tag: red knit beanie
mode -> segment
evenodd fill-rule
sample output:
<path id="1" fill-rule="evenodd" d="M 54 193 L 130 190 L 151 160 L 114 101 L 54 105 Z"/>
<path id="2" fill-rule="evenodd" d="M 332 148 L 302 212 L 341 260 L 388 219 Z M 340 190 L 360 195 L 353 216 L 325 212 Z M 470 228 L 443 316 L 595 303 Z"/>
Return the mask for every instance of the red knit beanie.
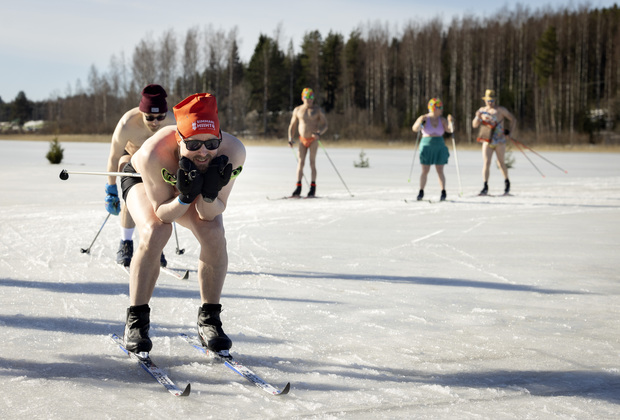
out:
<path id="1" fill-rule="evenodd" d="M 216 98 L 212 95 L 208 93 L 199 93 L 188 97 L 172 108 L 176 119 L 178 132 L 186 139 L 196 134 L 212 134 L 219 137 L 220 132 L 220 128 Z"/>

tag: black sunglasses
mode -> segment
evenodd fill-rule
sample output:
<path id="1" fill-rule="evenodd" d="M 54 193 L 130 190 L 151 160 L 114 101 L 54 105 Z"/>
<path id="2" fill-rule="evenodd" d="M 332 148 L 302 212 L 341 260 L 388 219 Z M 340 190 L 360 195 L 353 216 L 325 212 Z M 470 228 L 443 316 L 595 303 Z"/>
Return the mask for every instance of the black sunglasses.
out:
<path id="1" fill-rule="evenodd" d="M 178 134 L 186 146 L 187 150 L 192 151 L 198 151 L 204 145 L 207 150 L 214 150 L 218 149 L 222 141 L 222 134 L 220 129 L 220 137 L 218 138 L 205 140 L 185 139 L 177 129 Z"/>
<path id="2" fill-rule="evenodd" d="M 166 118 L 166 114 L 161 114 L 156 116 L 154 115 L 149 115 L 145 114 L 144 116 L 146 121 L 154 121 L 155 119 L 159 121 L 162 121 Z"/>

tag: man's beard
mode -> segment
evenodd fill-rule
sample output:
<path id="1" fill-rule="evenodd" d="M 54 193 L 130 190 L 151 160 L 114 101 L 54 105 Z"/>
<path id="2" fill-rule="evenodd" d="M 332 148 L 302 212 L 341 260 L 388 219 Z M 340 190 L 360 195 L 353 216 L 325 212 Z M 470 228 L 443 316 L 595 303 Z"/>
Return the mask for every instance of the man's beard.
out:
<path id="1" fill-rule="evenodd" d="M 212 156 L 208 155 L 207 155 L 205 161 L 198 161 L 197 158 L 199 157 L 193 157 L 195 158 L 191 160 L 197 168 L 198 168 L 199 172 L 204 173 L 207 169 L 211 162 L 213 158 Z"/>

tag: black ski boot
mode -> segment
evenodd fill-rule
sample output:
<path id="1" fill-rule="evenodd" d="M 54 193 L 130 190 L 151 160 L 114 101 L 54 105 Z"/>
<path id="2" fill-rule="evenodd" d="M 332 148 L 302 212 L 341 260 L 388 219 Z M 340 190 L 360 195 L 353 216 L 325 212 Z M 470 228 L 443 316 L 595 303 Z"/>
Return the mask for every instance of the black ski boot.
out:
<path id="1" fill-rule="evenodd" d="M 419 193 L 417 197 L 417 201 L 421 201 L 423 199 L 424 195 L 424 191 L 425 190 L 421 189 L 420 188 Z"/>
<path id="2" fill-rule="evenodd" d="M 483 189 L 480 191 L 479 195 L 484 196 L 488 194 L 488 184 L 489 183 L 485 182 L 484 183 Z"/>
<path id="3" fill-rule="evenodd" d="M 311 182 L 310 189 L 308 193 L 307 197 L 315 197 L 316 190 L 316 186 L 315 182 Z"/>
<path id="4" fill-rule="evenodd" d="M 152 348 L 152 342 L 149 337 L 150 319 L 150 309 L 147 303 L 146 305 L 130 306 L 127 310 L 127 317 L 124 338 L 125 346 L 127 350 L 134 353 L 149 352 Z"/>
<path id="5" fill-rule="evenodd" d="M 505 186 L 504 195 L 509 195 L 510 191 L 510 183 L 509 179 L 505 179 Z"/>
<path id="6" fill-rule="evenodd" d="M 160 258 L 160 266 L 162 267 L 166 267 L 167 265 L 167 261 L 165 257 L 163 251 Z"/>
<path id="7" fill-rule="evenodd" d="M 297 182 L 296 184 L 296 188 L 292 194 L 293 197 L 299 197 L 301 193 L 301 190 L 302 186 L 301 182 Z"/>
<path id="8" fill-rule="evenodd" d="M 229 350 L 232 346 L 232 342 L 222 329 L 222 323 L 220 319 L 221 304 L 203 304 L 199 309 L 197 325 L 198 323 L 198 332 L 202 345 L 212 351 L 217 352 L 225 350 Z"/>
<path id="9" fill-rule="evenodd" d="M 121 240 L 117 254 L 116 261 L 117 263 L 126 267 L 129 267 L 133 254 L 133 240 Z"/>
<path id="10" fill-rule="evenodd" d="M 440 201 L 445 201 L 446 199 L 446 191 L 444 190 L 441 191 Z"/>

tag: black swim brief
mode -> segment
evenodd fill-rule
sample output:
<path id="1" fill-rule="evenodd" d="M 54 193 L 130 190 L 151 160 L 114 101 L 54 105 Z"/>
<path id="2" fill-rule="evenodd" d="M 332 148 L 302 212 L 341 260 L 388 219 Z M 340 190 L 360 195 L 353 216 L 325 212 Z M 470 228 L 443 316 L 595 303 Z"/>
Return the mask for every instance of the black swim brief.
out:
<path id="1" fill-rule="evenodd" d="M 131 188 L 137 184 L 144 182 L 141 177 L 121 176 L 121 182 L 122 196 L 125 201 L 128 193 Z M 133 167 L 130 162 L 125 165 L 122 172 L 133 173 L 138 173 Z"/>

